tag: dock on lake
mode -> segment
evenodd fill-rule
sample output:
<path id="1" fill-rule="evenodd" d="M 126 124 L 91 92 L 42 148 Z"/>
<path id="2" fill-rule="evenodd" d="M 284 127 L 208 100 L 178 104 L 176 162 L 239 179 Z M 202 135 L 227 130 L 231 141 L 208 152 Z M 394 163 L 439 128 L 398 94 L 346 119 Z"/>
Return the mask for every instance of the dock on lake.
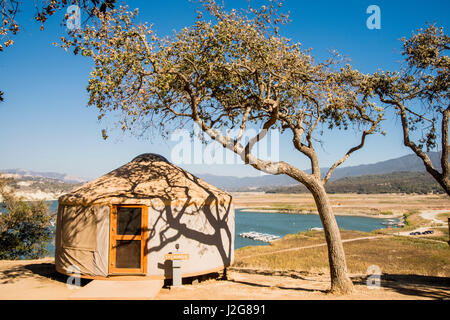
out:
<path id="1" fill-rule="evenodd" d="M 247 238 L 248 238 L 253 240 L 266 242 L 269 243 L 276 240 L 280 239 L 280 237 L 275 235 L 268 234 L 256 232 L 254 231 L 249 231 L 251 232 L 246 232 L 238 234 L 242 237 Z"/>

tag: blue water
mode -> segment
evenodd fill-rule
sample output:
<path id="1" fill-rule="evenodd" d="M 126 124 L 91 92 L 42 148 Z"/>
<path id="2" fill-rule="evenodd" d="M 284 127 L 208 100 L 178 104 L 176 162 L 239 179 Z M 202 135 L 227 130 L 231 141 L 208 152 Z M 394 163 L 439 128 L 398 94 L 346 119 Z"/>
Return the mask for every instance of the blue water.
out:
<path id="1" fill-rule="evenodd" d="M 322 224 L 318 215 L 310 214 L 267 213 L 255 212 L 244 212 L 239 209 L 235 209 L 235 249 L 246 246 L 263 245 L 268 245 L 267 243 L 246 238 L 240 237 L 239 234 L 243 232 L 256 231 L 256 232 L 272 234 L 282 237 L 288 234 L 295 234 L 302 231 L 306 231 L 312 227 L 322 228 Z M 381 223 L 387 221 L 387 219 L 381 219 L 364 217 L 350 216 L 335 216 L 340 229 L 363 231 L 368 232 L 386 227 Z"/>
<path id="2" fill-rule="evenodd" d="M 243 232 L 256 231 L 256 232 L 272 234 L 282 237 L 288 234 L 295 234 L 309 229 L 315 227 L 321 228 L 322 226 L 319 216 L 312 214 L 298 214 L 276 213 L 248 212 L 244 212 L 239 209 L 235 209 L 235 249 L 247 246 L 264 245 L 268 245 L 268 243 L 241 237 L 238 235 Z M 369 232 L 378 229 L 386 228 L 382 223 L 387 221 L 387 219 L 381 219 L 364 217 L 346 216 L 335 216 L 340 229 L 353 230 Z M 58 205 L 57 200 L 49 203 L 50 212 L 57 210 Z M 47 248 L 52 256 L 54 253 L 54 238 Z"/>
<path id="3" fill-rule="evenodd" d="M 56 212 L 58 208 L 58 201 L 47 201 L 47 205 L 49 206 L 49 211 L 52 212 Z"/>
<path id="4" fill-rule="evenodd" d="M 53 227 L 53 235 L 52 239 L 47 247 L 50 256 L 54 256 L 55 248 L 55 240 L 54 233 L 56 229 L 57 228 Z M 58 209 L 58 201 L 47 201 L 47 204 L 49 208 L 49 212 L 52 214 L 56 213 Z M 54 221 L 56 224 L 56 215 Z"/>

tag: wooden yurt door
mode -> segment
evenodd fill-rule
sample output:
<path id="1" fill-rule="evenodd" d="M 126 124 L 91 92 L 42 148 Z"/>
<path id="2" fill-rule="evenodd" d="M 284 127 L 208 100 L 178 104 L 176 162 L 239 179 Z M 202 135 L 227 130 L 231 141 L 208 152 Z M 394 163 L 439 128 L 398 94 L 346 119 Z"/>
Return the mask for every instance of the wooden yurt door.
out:
<path id="1" fill-rule="evenodd" d="M 121 205 L 111 206 L 110 233 L 109 274 L 142 274 L 146 273 L 147 252 L 146 248 L 147 234 L 147 224 L 148 211 L 146 206 Z"/>

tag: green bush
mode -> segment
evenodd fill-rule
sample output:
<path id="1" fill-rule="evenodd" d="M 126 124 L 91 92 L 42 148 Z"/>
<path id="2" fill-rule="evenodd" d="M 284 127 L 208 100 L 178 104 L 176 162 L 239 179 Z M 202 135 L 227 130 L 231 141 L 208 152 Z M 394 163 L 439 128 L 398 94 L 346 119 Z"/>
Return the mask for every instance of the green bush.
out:
<path id="1" fill-rule="evenodd" d="M 6 259 L 10 260 L 21 259 L 34 259 L 42 257 L 48 253 L 46 248 L 51 238 L 51 218 L 48 214 L 48 207 L 44 201 L 28 202 L 16 197 L 12 192 L 6 190 L 5 185 L 0 182 L 0 193 L 3 199 L 0 215 L 0 259 Z"/>

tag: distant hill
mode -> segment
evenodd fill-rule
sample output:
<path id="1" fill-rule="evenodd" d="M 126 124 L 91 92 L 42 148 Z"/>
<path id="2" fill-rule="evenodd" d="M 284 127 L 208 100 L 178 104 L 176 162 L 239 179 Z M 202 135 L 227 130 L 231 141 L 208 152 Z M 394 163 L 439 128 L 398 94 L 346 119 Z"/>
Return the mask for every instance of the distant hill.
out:
<path id="1" fill-rule="evenodd" d="M 415 155 L 411 154 L 406 156 L 370 164 L 337 168 L 331 177 L 330 182 L 346 177 L 353 177 L 367 175 L 380 175 L 395 172 L 424 172 L 425 168 L 421 160 Z M 299 183 L 285 175 L 265 175 L 254 177 L 246 177 L 220 176 L 208 174 L 197 174 L 200 178 L 220 188 L 230 191 L 244 191 L 255 190 L 259 188 L 296 185 Z M 440 153 L 434 152 L 428 154 L 434 166 L 440 169 Z M 326 174 L 328 168 L 321 168 L 322 174 Z"/>
<path id="2" fill-rule="evenodd" d="M 325 188 L 328 193 L 357 193 L 361 194 L 386 193 L 416 193 L 420 194 L 437 193 L 445 193 L 440 186 L 427 172 L 402 172 L 395 172 L 386 174 L 370 175 L 366 175 L 355 177 L 346 177 L 336 180 L 328 182 Z M 263 191 L 270 193 L 303 193 L 310 192 L 301 184 L 295 186 L 275 187 L 264 187 L 256 190 Z"/>
<path id="3" fill-rule="evenodd" d="M 38 172 L 22 169 L 7 169 L 5 170 L 0 170 L 1 176 L 6 179 L 7 185 L 14 190 L 15 194 L 29 200 L 55 200 L 60 196 L 70 191 L 79 186 L 88 180 L 66 174 L 51 172 Z"/>
<path id="4" fill-rule="evenodd" d="M 334 173 L 331 180 L 336 180 L 345 177 L 359 176 L 373 174 L 382 174 L 394 172 L 417 172 L 426 171 L 422 161 L 414 154 L 410 154 L 402 157 L 370 164 L 337 168 Z M 441 169 L 440 160 L 440 153 L 436 152 L 430 152 L 428 155 L 435 168 Z"/>
<path id="5" fill-rule="evenodd" d="M 402 157 L 370 164 L 337 168 L 327 186 L 328 192 L 352 192 L 371 193 L 394 192 L 414 192 L 423 193 L 434 192 L 441 193 L 440 189 L 437 183 L 427 174 L 421 160 L 414 155 L 408 155 Z M 39 198 L 56 198 L 61 194 L 69 191 L 87 181 L 87 179 L 76 177 L 65 173 L 45 172 L 37 172 L 21 169 L 0 170 L 4 177 L 10 178 L 11 183 L 25 196 Z M 202 179 L 222 189 L 229 191 L 257 191 L 280 192 L 304 192 L 298 182 L 285 175 L 264 175 L 253 177 L 220 176 L 209 174 L 196 174 Z M 428 153 L 435 167 L 440 168 L 440 153 Z M 321 173 L 326 174 L 325 167 Z"/>
<path id="6" fill-rule="evenodd" d="M 27 175 L 21 176 L 17 174 L 3 174 L 2 177 L 6 179 L 6 185 L 13 190 L 15 194 L 28 200 L 56 200 L 63 194 L 67 193 L 80 186 L 83 183 L 75 183 L 67 182 L 57 179 L 48 178 L 39 176 L 33 176 Z M 0 201 L 2 201 L 1 196 L 0 197 Z"/>
<path id="7" fill-rule="evenodd" d="M 7 169 L 1 170 L 0 168 L 0 173 L 2 173 L 18 177 L 38 177 L 51 179 L 55 180 L 59 180 L 68 183 L 77 183 L 86 182 L 89 180 L 71 175 L 66 173 L 46 172 L 37 172 L 24 169 Z"/>
<path id="8" fill-rule="evenodd" d="M 225 190 L 232 191 L 251 190 L 262 187 L 273 186 L 284 186 L 295 185 L 299 183 L 288 176 L 284 175 L 265 175 L 254 177 L 243 177 L 225 176 L 221 176 L 209 174 L 195 174 L 200 178 L 209 183 L 215 186 Z"/>

